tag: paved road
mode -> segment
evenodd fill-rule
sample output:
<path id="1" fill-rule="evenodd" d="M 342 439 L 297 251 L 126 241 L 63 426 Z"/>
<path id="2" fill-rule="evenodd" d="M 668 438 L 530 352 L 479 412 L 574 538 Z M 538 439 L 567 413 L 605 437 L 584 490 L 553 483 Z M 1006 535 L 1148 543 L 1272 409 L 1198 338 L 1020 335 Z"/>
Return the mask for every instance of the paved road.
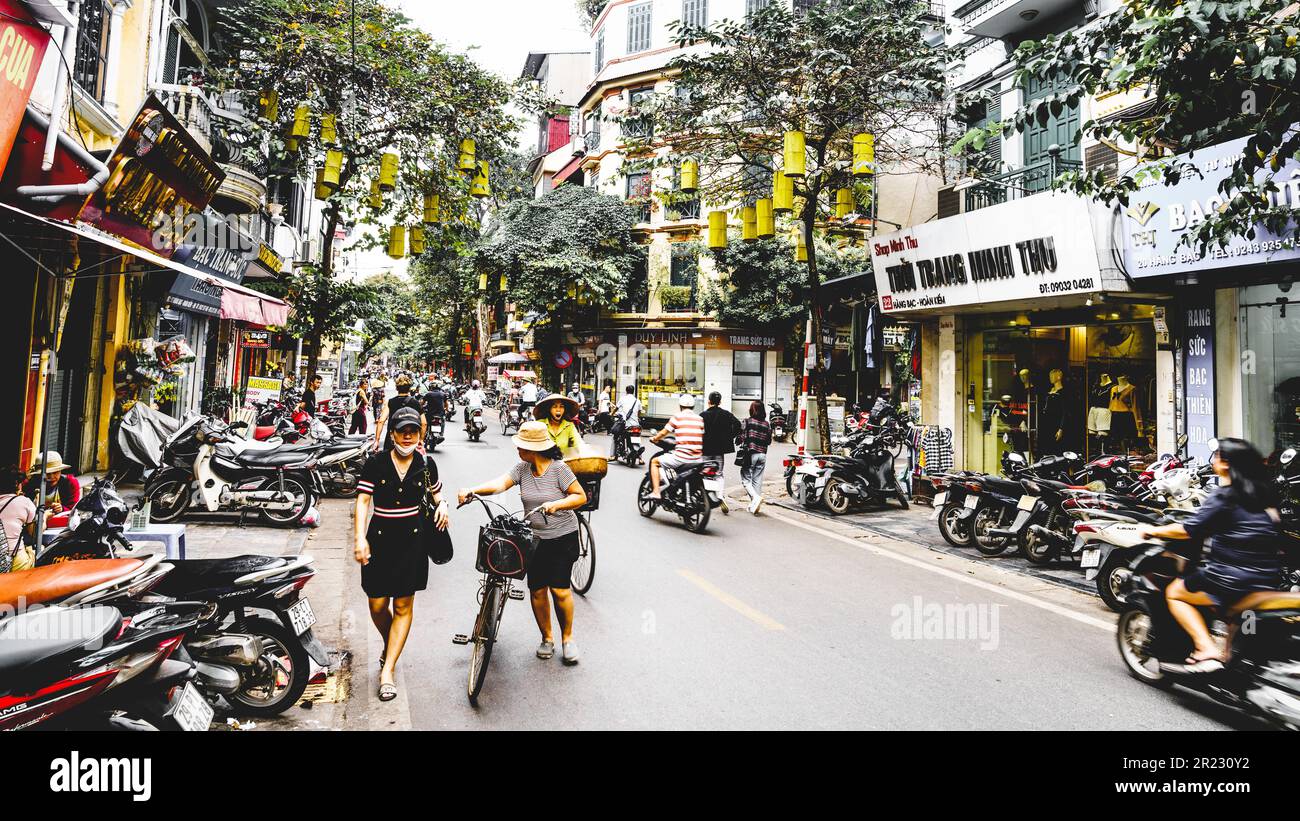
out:
<path id="1" fill-rule="evenodd" d="M 456 560 L 431 572 L 430 587 L 417 598 L 415 629 L 399 666 L 412 726 L 421 729 L 681 728 L 1030 729 L 1211 729 L 1245 725 L 1232 714 L 1191 696 L 1162 693 L 1127 677 L 1115 653 L 1111 615 L 1093 597 L 844 526 L 836 536 L 815 529 L 835 526 L 776 509 L 771 516 L 715 515 L 706 534 L 694 536 L 663 512 L 648 520 L 637 515 L 633 499 L 642 472 L 612 464 L 594 520 L 599 559 L 594 587 L 577 605 L 575 636 L 584 652 L 580 666 L 534 658 L 539 635 L 526 602 L 509 601 L 479 708 L 469 707 L 464 693 L 469 649 L 451 644 L 451 636 L 472 627 L 479 581 L 471 560 L 482 508 L 469 506 L 453 514 Z M 476 445 L 455 428 L 437 454 L 440 473 L 450 489 L 500 475 L 517 459 L 511 445 L 495 429 Z M 928 636 L 936 607 L 976 616 L 965 639 L 952 620 L 945 638 L 908 638 L 908 631 Z M 357 665 L 377 665 L 379 638 L 369 629 L 369 658 L 356 658 Z"/>

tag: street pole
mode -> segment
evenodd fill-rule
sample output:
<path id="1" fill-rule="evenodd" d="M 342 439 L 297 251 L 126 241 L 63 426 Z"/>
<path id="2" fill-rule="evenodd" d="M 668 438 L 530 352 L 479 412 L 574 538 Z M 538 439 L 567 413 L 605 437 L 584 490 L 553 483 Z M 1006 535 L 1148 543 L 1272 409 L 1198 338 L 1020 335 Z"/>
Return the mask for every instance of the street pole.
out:
<path id="1" fill-rule="evenodd" d="M 813 348 L 812 330 L 813 326 L 811 312 L 806 321 L 804 354 L 803 359 L 803 374 L 801 388 L 801 407 L 799 415 L 799 429 L 797 437 L 798 454 L 803 456 L 807 451 L 809 390 L 810 364 L 813 358 L 810 354 Z"/>

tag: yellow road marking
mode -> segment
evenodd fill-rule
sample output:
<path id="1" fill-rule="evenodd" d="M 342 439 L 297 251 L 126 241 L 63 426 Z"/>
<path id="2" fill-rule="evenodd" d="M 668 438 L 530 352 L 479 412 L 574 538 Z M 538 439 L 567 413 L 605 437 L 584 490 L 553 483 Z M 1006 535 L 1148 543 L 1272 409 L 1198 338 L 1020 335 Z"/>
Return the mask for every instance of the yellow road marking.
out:
<path id="1" fill-rule="evenodd" d="M 785 630 L 784 626 L 770 617 L 720 589 L 708 581 L 686 569 L 677 569 L 678 574 L 708 594 L 729 607 L 763 627 L 770 630 Z"/>

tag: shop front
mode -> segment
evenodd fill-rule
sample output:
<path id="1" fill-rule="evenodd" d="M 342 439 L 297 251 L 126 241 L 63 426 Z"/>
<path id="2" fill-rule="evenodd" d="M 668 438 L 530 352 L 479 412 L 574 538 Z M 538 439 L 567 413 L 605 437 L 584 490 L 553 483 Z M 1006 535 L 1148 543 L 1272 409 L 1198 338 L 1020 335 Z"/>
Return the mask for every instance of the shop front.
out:
<path id="1" fill-rule="evenodd" d="M 1242 436 L 1268 455 L 1300 442 L 1300 312 L 1292 288 L 1300 273 L 1300 253 L 1287 232 L 1280 236 L 1257 224 L 1254 237 L 1236 236 L 1223 247 L 1213 247 L 1203 252 L 1187 240 L 1189 233 L 1237 193 L 1220 194 L 1218 185 L 1247 146 L 1245 138 L 1216 145 L 1176 159 L 1195 166 L 1169 187 L 1150 177 L 1116 218 L 1123 238 L 1126 270 L 1142 288 L 1160 288 L 1177 299 L 1170 319 L 1176 359 L 1177 429 L 1188 436 L 1188 454 L 1205 460 L 1209 455 L 1208 440 L 1214 436 Z M 1292 159 L 1275 171 L 1261 171 L 1259 179 L 1271 178 L 1277 190 L 1271 194 L 1273 206 L 1300 209 L 1300 162 Z"/>
<path id="2" fill-rule="evenodd" d="M 883 321 L 895 337 L 918 325 L 909 360 L 920 374 L 916 400 L 921 421 L 952 430 L 957 467 L 997 471 L 1002 453 L 1010 449 L 1027 452 L 1031 458 L 1069 450 L 1086 453 L 1152 450 L 1165 435 L 1157 318 L 1163 313 L 1154 296 L 1134 293 L 1112 262 L 1106 233 L 1093 228 L 1106 223 L 1107 212 L 1077 197 L 1048 192 L 988 207 L 874 238 L 873 262 Z"/>

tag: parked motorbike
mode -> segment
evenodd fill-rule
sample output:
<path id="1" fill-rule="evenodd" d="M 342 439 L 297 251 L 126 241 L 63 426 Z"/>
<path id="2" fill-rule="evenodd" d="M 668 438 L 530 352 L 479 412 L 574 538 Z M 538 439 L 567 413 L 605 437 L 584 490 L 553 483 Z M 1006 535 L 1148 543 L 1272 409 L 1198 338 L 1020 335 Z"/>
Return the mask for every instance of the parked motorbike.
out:
<path id="1" fill-rule="evenodd" d="M 722 491 L 722 481 L 719 473 L 720 467 L 715 461 L 704 461 L 678 469 L 660 466 L 661 499 L 651 499 L 651 480 L 648 470 L 639 488 L 637 500 L 638 510 L 642 516 L 651 517 L 659 507 L 679 516 L 689 532 L 702 533 L 707 527 L 712 509 L 719 504 L 720 498 L 715 495 Z M 675 449 L 675 442 L 670 439 L 660 441 L 660 450 L 652 459 Z"/>
<path id="2" fill-rule="evenodd" d="M 1188 673 L 1183 663 L 1194 647 L 1188 634 L 1172 617 L 1165 596 L 1165 588 L 1180 574 L 1177 560 L 1165 552 L 1164 544 L 1150 542 L 1130 564 L 1131 574 L 1124 585 L 1125 603 L 1117 622 L 1116 635 L 1120 656 L 1131 675 L 1148 684 L 1165 687 L 1176 684 L 1199 692 L 1211 699 L 1257 717 L 1279 728 L 1300 730 L 1300 606 L 1300 594 L 1289 591 L 1254 592 L 1230 607 L 1220 622 L 1211 608 L 1200 608 L 1216 632 L 1231 635 L 1231 655 L 1224 668 L 1216 672 Z M 1249 617 L 1251 629 L 1231 629 Z"/>
<path id="3" fill-rule="evenodd" d="M 851 452 L 849 458 L 831 461 L 821 471 L 815 481 L 822 489 L 823 501 L 831 514 L 842 515 L 858 506 L 885 507 L 891 497 L 905 510 L 909 507 L 907 495 L 897 478 L 893 462 L 901 442 L 897 430 L 886 429 L 878 432 L 868 430 Z"/>
<path id="4" fill-rule="evenodd" d="M 466 424 L 466 428 L 470 441 L 478 442 L 482 434 L 486 429 L 486 425 L 483 419 L 483 413 L 481 408 L 476 408 L 471 411 L 469 420 Z"/>
<path id="5" fill-rule="evenodd" d="M 176 432 L 164 448 L 163 462 L 166 467 L 154 474 L 145 488 L 145 497 L 151 502 L 152 520 L 165 523 L 179 520 L 191 507 L 209 512 L 257 512 L 268 522 L 287 525 L 297 524 L 325 491 L 315 462 L 324 447 L 283 445 L 267 449 L 252 448 L 222 423 L 198 416 Z"/>
<path id="6" fill-rule="evenodd" d="M 780 404 L 776 402 L 771 402 L 768 406 L 768 416 L 772 438 L 778 442 L 785 442 L 789 433 L 789 424 L 784 410 Z"/>

